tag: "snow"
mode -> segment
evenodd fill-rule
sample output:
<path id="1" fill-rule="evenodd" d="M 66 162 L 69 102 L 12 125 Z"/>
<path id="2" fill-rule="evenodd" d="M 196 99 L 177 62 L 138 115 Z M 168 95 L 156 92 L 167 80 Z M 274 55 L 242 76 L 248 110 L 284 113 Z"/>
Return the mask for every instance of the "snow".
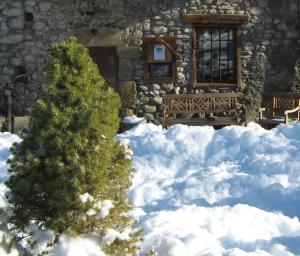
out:
<path id="1" fill-rule="evenodd" d="M 88 193 L 85 193 L 81 195 L 80 194 L 79 198 L 82 203 L 85 203 L 89 201 L 94 201 L 94 197 Z"/>
<path id="2" fill-rule="evenodd" d="M 117 231 L 112 229 L 108 229 L 105 236 L 103 237 L 102 242 L 107 245 L 110 245 L 115 239 L 124 240 L 129 240 L 130 238 L 130 236 L 129 235 L 132 230 L 129 228 L 127 229 L 125 229 L 124 232 L 121 233 Z"/>
<path id="3" fill-rule="evenodd" d="M 97 214 L 98 219 L 99 218 L 104 218 L 108 216 L 110 211 L 114 206 L 112 202 L 113 201 L 108 200 L 104 200 L 100 205 L 98 202 L 98 204 L 94 206 L 101 211 Z"/>
<path id="4" fill-rule="evenodd" d="M 105 254 L 101 251 L 100 242 L 96 237 L 91 236 L 83 237 L 72 238 L 63 235 L 60 239 L 58 244 L 55 245 L 53 249 L 53 256 L 105 256 Z"/>
<path id="5" fill-rule="evenodd" d="M 138 124 L 145 123 L 147 122 L 145 118 L 139 118 L 134 115 L 132 116 L 127 116 L 123 118 L 122 122 L 125 124 Z"/>
<path id="6" fill-rule="evenodd" d="M 159 256 L 239 255 L 279 255 L 300 255 L 300 149 L 300 123 L 291 126 L 281 125 L 275 129 L 268 131 L 251 122 L 247 127 L 230 126 L 216 131 L 211 127 L 190 127 L 182 125 L 175 125 L 166 130 L 151 124 L 143 124 L 118 136 L 118 140 L 131 147 L 132 151 L 133 166 L 135 170 L 132 187 L 129 193 L 135 207 L 134 214 L 144 230 L 145 240 L 142 246 L 141 256 L 153 248 Z"/>
<path id="7" fill-rule="evenodd" d="M 133 160 L 134 175 L 129 193 L 134 205 L 133 215 L 137 218 L 139 226 L 143 228 L 144 238 L 140 255 L 143 256 L 151 250 L 155 250 L 158 256 L 291 256 L 300 255 L 300 127 L 299 123 L 290 126 L 282 125 L 269 131 L 256 124 L 252 123 L 245 127 L 231 126 L 216 131 L 211 127 L 191 127 L 180 125 L 173 126 L 166 130 L 151 124 L 142 124 L 116 137 L 126 148 L 127 157 Z M 104 256 L 100 246 L 110 244 L 115 238 L 128 240 L 130 229 L 120 233 L 110 229 L 101 241 L 91 234 L 86 236 L 73 238 L 63 235 L 53 249 L 51 255 L 58 256 L 66 255 L 95 256 Z M 3 183 L 7 177 L 5 160 L 10 156 L 8 149 L 13 141 L 21 141 L 18 137 L 8 134 L 0 134 L 0 209 L 8 208 L 4 194 L 8 191 Z M 113 206 L 110 200 L 99 202 L 87 193 L 80 196 L 82 202 L 93 202 L 94 206 L 88 214 L 98 213 L 104 218 Z M 48 230 L 36 230 L 34 239 L 39 241 L 32 249 L 38 252 L 44 248 L 47 243 L 53 241 L 53 234 Z M 0 249 L 0 255 L 18 256 L 16 251 L 6 254 Z"/>

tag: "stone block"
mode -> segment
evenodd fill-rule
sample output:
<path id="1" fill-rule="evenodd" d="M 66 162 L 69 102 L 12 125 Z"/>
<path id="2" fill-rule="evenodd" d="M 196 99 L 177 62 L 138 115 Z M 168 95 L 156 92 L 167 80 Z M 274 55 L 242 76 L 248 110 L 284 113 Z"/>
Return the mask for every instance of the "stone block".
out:
<path id="1" fill-rule="evenodd" d="M 286 37 L 290 39 L 296 39 L 300 36 L 299 35 L 298 31 L 288 31 Z"/>
<path id="2" fill-rule="evenodd" d="M 25 7 L 29 6 L 32 7 L 36 5 L 36 4 L 35 0 L 26 0 L 25 5 Z"/>
<path id="3" fill-rule="evenodd" d="M 45 28 L 46 24 L 42 22 L 35 22 L 33 28 L 36 30 L 43 30 L 41 29 Z"/>
<path id="4" fill-rule="evenodd" d="M 153 114 L 147 113 L 145 113 L 144 116 L 145 117 L 147 121 L 153 121 L 154 119 L 154 118 Z"/>
<path id="5" fill-rule="evenodd" d="M 261 8 L 256 7 L 252 7 L 250 10 L 251 15 L 255 16 L 259 16 L 262 15 L 263 11 Z"/>
<path id="6" fill-rule="evenodd" d="M 156 84 L 151 84 L 150 88 L 151 88 L 152 91 L 157 90 L 161 89 L 160 88 L 160 85 Z"/>
<path id="7" fill-rule="evenodd" d="M 125 59 L 120 59 L 119 64 L 119 80 L 124 81 L 124 80 L 127 81 L 132 79 L 134 70 L 133 64 L 131 60 Z"/>
<path id="8" fill-rule="evenodd" d="M 40 11 L 45 12 L 50 10 L 52 3 L 48 2 L 44 2 L 39 4 Z"/>
<path id="9" fill-rule="evenodd" d="M 153 28 L 153 33 L 156 35 L 164 34 L 168 32 L 168 28 L 164 26 L 157 26 Z"/>
<path id="10" fill-rule="evenodd" d="M 143 36 L 143 32 L 139 30 L 137 30 L 133 33 L 132 37 L 133 35 L 133 38 L 137 39 L 141 39 Z"/>
<path id="11" fill-rule="evenodd" d="M 20 8 L 13 8 L 11 9 L 4 9 L 2 13 L 6 16 L 11 17 L 15 17 L 23 15 L 23 10 Z"/>
<path id="12" fill-rule="evenodd" d="M 124 108 L 135 109 L 136 99 L 137 101 L 137 96 L 136 83 L 133 81 L 127 81 L 120 83 L 119 89 L 122 102 L 122 107 Z"/>
<path id="13" fill-rule="evenodd" d="M 33 63 L 35 60 L 34 56 L 30 55 L 29 55 L 24 58 L 24 59 L 26 63 Z"/>
<path id="14" fill-rule="evenodd" d="M 14 34 L 4 37 L 0 38 L 0 43 L 5 44 L 16 44 L 22 42 L 24 40 L 24 36 L 21 34 Z"/>
<path id="15" fill-rule="evenodd" d="M 140 47 L 118 47 L 117 51 L 119 58 L 124 59 L 136 59 L 140 58 L 141 54 L 141 50 Z"/>
<path id="16" fill-rule="evenodd" d="M 144 105 L 144 111 L 147 113 L 155 113 L 156 111 L 156 106 L 146 105 Z"/>
<path id="17" fill-rule="evenodd" d="M 23 29 L 24 27 L 24 17 L 22 16 L 18 16 L 20 17 L 14 17 L 9 19 L 8 22 L 8 26 L 12 29 Z"/>
<path id="18" fill-rule="evenodd" d="M 168 92 L 172 91 L 174 87 L 174 85 L 172 84 L 163 83 L 162 86 L 163 89 Z"/>
<path id="19" fill-rule="evenodd" d="M 155 105 L 161 105 L 163 102 L 162 97 L 156 96 L 155 97 L 151 99 L 151 103 Z"/>
<path id="20" fill-rule="evenodd" d="M 287 29 L 287 25 L 285 24 L 280 23 L 276 26 L 279 31 L 286 31 Z"/>
<path id="21" fill-rule="evenodd" d="M 14 133 L 19 135 L 22 134 L 22 133 L 24 129 L 28 129 L 29 127 L 29 123 L 30 117 L 28 116 L 18 116 L 14 117 Z"/>

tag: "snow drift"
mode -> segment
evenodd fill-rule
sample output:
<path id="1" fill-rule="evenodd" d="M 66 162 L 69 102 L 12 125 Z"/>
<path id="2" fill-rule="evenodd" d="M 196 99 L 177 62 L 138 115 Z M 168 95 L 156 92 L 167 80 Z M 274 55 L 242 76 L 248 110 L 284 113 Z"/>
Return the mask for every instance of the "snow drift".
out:
<path id="1" fill-rule="evenodd" d="M 135 206 L 135 213 L 144 229 L 145 237 L 142 254 L 151 249 L 156 250 L 159 256 L 238 255 L 300 255 L 300 128 L 300 124 L 289 126 L 282 125 L 275 129 L 268 131 L 253 123 L 245 127 L 230 126 L 216 131 L 210 127 L 191 127 L 180 125 L 173 126 L 166 130 L 150 124 L 142 125 L 117 137 L 132 148 L 135 173 L 130 194 Z"/>
<path id="2" fill-rule="evenodd" d="M 177 125 L 166 130 L 151 124 L 141 124 L 135 128 L 117 136 L 120 141 L 131 149 L 127 149 L 128 157 L 132 157 L 134 169 L 133 183 L 129 193 L 135 207 L 134 214 L 143 228 L 145 240 L 142 245 L 141 256 L 153 249 L 160 256 L 267 256 L 287 256 L 300 255 L 300 123 L 291 126 L 281 125 L 275 129 L 268 131 L 253 123 L 245 127 L 227 127 L 216 131 L 210 127 L 192 127 Z M 91 237 L 81 237 L 74 239 L 62 237 L 60 243 L 55 246 L 53 252 L 54 256 L 69 255 L 94 256 L 103 255 L 98 242 Z M 7 177 L 5 160 L 9 157 L 8 149 L 13 141 L 21 141 L 18 137 L 5 133 L 0 135 L 0 208 L 3 209 L 8 206 L 4 195 L 7 189 L 3 183 Z M 9 256 L 19 255 L 14 250 Z M 6 255 L 3 251 L 0 247 L 0 255 Z M 41 239 L 40 247 L 45 241 Z"/>

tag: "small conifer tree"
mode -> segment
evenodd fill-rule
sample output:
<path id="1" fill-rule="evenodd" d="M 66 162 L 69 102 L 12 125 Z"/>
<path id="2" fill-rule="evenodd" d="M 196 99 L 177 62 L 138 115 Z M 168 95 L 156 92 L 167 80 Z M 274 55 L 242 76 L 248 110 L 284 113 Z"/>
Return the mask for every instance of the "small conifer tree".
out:
<path id="1" fill-rule="evenodd" d="M 10 203 L 13 207 L 13 213 L 10 220 L 18 230 L 23 231 L 27 225 L 33 221 L 41 227 L 54 230 L 58 238 L 63 233 L 74 236 L 82 234 L 96 233 L 103 238 L 108 228 L 121 232 L 132 225 L 134 221 L 128 214 L 131 209 L 131 203 L 127 196 L 126 192 L 130 185 L 131 163 L 126 157 L 124 148 L 113 139 L 119 126 L 118 110 L 121 104 L 118 95 L 111 89 L 106 89 L 104 79 L 99 75 L 99 71 L 89 56 L 87 49 L 78 43 L 74 37 L 68 41 L 55 44 L 49 48 L 50 58 L 47 71 L 48 90 L 37 103 L 31 112 L 30 128 L 22 143 L 13 147 L 13 158 L 10 162 L 10 177 L 7 184 L 11 191 Z M 120 256 L 125 255 L 133 255 L 137 252 L 140 232 L 131 232 L 129 240 L 116 240 L 105 248 L 108 255 Z M 112 206 L 108 214 L 103 211 L 103 202 L 111 202 Z"/>
<path id="2" fill-rule="evenodd" d="M 298 60 L 295 65 L 294 71 L 293 78 L 291 81 L 291 91 L 294 93 L 298 93 L 299 95 L 300 91 L 300 60 Z"/>

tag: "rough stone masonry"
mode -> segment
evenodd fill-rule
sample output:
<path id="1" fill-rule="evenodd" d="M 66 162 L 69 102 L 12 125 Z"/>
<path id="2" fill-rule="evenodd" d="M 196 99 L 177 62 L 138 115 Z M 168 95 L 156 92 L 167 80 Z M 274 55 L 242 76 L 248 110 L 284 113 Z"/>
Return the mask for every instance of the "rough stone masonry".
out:
<path id="1" fill-rule="evenodd" d="M 76 0 L 0 0 L 0 104 L 2 115 L 5 111 L 5 88 L 12 87 L 14 97 L 14 115 L 25 115 L 29 108 L 39 97 L 46 87 L 44 76 L 44 71 L 47 59 L 46 49 L 51 43 L 67 39 L 74 34 L 86 47 L 116 47 L 118 60 L 118 71 L 116 88 L 123 98 L 123 103 L 125 107 L 134 109 L 137 115 L 142 116 L 155 123 L 159 123 L 159 116 L 162 110 L 162 95 L 169 93 L 204 92 L 191 89 L 192 65 L 192 25 L 182 23 L 181 18 L 182 14 L 190 13 L 213 14 L 248 14 L 249 22 L 240 27 L 241 35 L 241 67 L 242 85 L 240 89 L 243 94 L 242 103 L 246 105 L 249 120 L 253 119 L 255 111 L 261 103 L 263 99 L 267 99 L 272 91 L 287 91 L 297 55 L 298 23 L 298 0 L 145 0 L 90 0 L 86 1 Z M 173 83 L 150 83 L 144 80 L 144 58 L 142 48 L 143 38 L 151 36 L 171 36 L 176 38 L 176 50 L 180 56 L 177 61 L 177 81 Z M 208 91 L 217 89 L 211 87 Z"/>

